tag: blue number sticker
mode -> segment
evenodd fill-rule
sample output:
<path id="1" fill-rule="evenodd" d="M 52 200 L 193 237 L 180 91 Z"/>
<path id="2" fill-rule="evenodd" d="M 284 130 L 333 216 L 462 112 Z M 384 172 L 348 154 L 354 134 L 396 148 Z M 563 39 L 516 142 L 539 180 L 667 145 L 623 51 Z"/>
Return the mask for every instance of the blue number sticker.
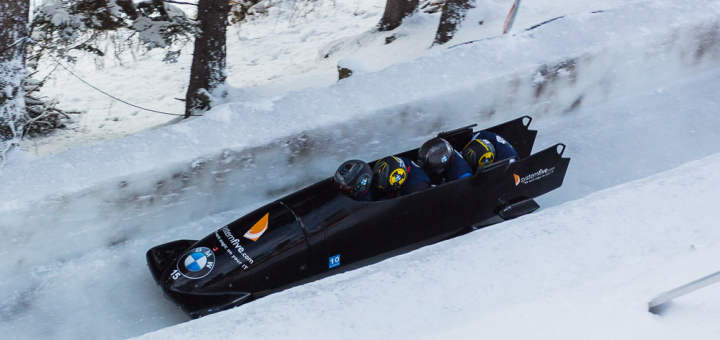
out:
<path id="1" fill-rule="evenodd" d="M 340 265 L 340 256 L 339 254 L 329 258 L 329 269 L 331 269 Z"/>

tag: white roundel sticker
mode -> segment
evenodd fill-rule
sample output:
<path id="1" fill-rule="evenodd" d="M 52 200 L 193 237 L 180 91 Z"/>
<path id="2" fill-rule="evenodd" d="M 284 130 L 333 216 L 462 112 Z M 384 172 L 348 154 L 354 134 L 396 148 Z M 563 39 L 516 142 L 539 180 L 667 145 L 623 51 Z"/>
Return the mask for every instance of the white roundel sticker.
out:
<path id="1" fill-rule="evenodd" d="M 204 254 L 200 253 L 194 253 L 186 257 L 185 263 L 185 267 L 189 270 L 195 272 L 201 271 L 206 266 L 207 262 L 207 258 Z"/>
<path id="2" fill-rule="evenodd" d="M 177 268 L 180 273 L 184 276 L 191 279 L 198 279 L 204 277 L 212 271 L 215 263 L 215 256 L 213 251 L 206 247 L 198 247 L 191 250 L 182 255 L 178 261 Z"/>

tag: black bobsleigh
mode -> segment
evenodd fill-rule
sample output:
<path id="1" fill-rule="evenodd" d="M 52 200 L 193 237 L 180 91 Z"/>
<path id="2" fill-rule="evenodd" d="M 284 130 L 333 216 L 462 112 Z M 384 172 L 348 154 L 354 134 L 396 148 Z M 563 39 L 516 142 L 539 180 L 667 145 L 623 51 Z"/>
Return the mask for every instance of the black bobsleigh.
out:
<path id="1" fill-rule="evenodd" d="M 356 268 L 476 229 L 528 214 L 539 208 L 533 199 L 561 186 L 571 159 L 561 157 L 566 147 L 560 143 L 530 156 L 537 132 L 528 128 L 532 118 L 525 116 L 488 129 L 505 138 L 518 152 L 521 160 L 511 163 L 507 160 L 496 162 L 478 170 L 474 175 L 409 195 L 378 202 L 359 202 L 342 195 L 331 183 L 330 177 L 266 205 L 242 217 L 200 240 L 180 240 L 154 247 L 147 252 L 147 261 L 152 275 L 166 296 L 193 318 L 228 309 L 281 290 L 344 271 Z M 474 125 L 438 134 L 461 151 L 473 134 Z M 413 160 L 417 158 L 417 148 L 399 154 Z"/>

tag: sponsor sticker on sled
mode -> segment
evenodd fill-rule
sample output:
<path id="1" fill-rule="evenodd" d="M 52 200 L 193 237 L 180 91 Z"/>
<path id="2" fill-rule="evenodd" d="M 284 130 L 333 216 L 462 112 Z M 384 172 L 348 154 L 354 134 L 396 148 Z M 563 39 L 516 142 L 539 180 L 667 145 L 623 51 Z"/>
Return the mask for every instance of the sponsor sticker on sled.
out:
<path id="1" fill-rule="evenodd" d="M 265 213 L 267 214 L 259 220 L 256 224 L 245 233 L 244 237 L 253 241 L 257 241 L 264 233 L 268 229 L 269 213 Z"/>
<path id="2" fill-rule="evenodd" d="M 548 176 L 554 173 L 555 167 L 551 167 L 553 168 L 541 169 L 536 172 L 523 177 L 518 176 L 517 174 L 513 174 L 516 187 L 520 184 L 528 184 L 535 181 Z"/>
<path id="3" fill-rule="evenodd" d="M 178 261 L 176 269 L 171 275 L 175 281 L 181 275 L 191 279 L 198 279 L 203 277 L 210 273 L 214 267 L 215 261 L 215 257 L 214 253 L 211 249 L 204 247 L 199 247 L 191 250 L 182 255 Z"/>
<path id="4" fill-rule="evenodd" d="M 340 256 L 339 254 L 329 258 L 329 269 L 331 269 L 336 267 L 340 265 Z"/>
<path id="5" fill-rule="evenodd" d="M 241 244 L 241 240 L 237 238 L 233 235 L 231 230 L 226 226 L 215 232 L 215 235 L 222 248 L 226 250 L 227 253 L 230 257 L 233 260 L 245 270 L 249 268 L 249 265 L 253 264 L 254 260 L 247 253 L 245 249 Z M 221 231 L 227 239 L 229 243 L 225 243 L 221 237 L 219 233 Z"/>

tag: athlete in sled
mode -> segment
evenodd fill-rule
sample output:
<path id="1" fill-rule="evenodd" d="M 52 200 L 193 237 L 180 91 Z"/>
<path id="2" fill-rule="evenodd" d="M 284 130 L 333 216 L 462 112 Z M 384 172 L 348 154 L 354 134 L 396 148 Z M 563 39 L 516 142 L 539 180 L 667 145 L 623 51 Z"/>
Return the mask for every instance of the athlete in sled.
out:
<path id="1" fill-rule="evenodd" d="M 373 170 L 366 162 L 359 160 L 350 160 L 343 163 L 337 170 L 331 182 L 343 193 L 349 197 L 364 202 L 370 202 L 374 200 L 384 200 L 424 190 L 436 185 L 442 184 L 470 176 L 479 168 L 491 164 L 496 160 L 508 159 L 512 162 L 519 159 L 517 152 L 505 139 L 494 133 L 487 131 L 482 131 L 475 134 L 462 151 L 462 155 L 446 140 L 440 137 L 436 137 L 427 141 L 418 149 L 417 164 L 408 158 L 392 156 L 385 157 L 375 163 Z"/>

